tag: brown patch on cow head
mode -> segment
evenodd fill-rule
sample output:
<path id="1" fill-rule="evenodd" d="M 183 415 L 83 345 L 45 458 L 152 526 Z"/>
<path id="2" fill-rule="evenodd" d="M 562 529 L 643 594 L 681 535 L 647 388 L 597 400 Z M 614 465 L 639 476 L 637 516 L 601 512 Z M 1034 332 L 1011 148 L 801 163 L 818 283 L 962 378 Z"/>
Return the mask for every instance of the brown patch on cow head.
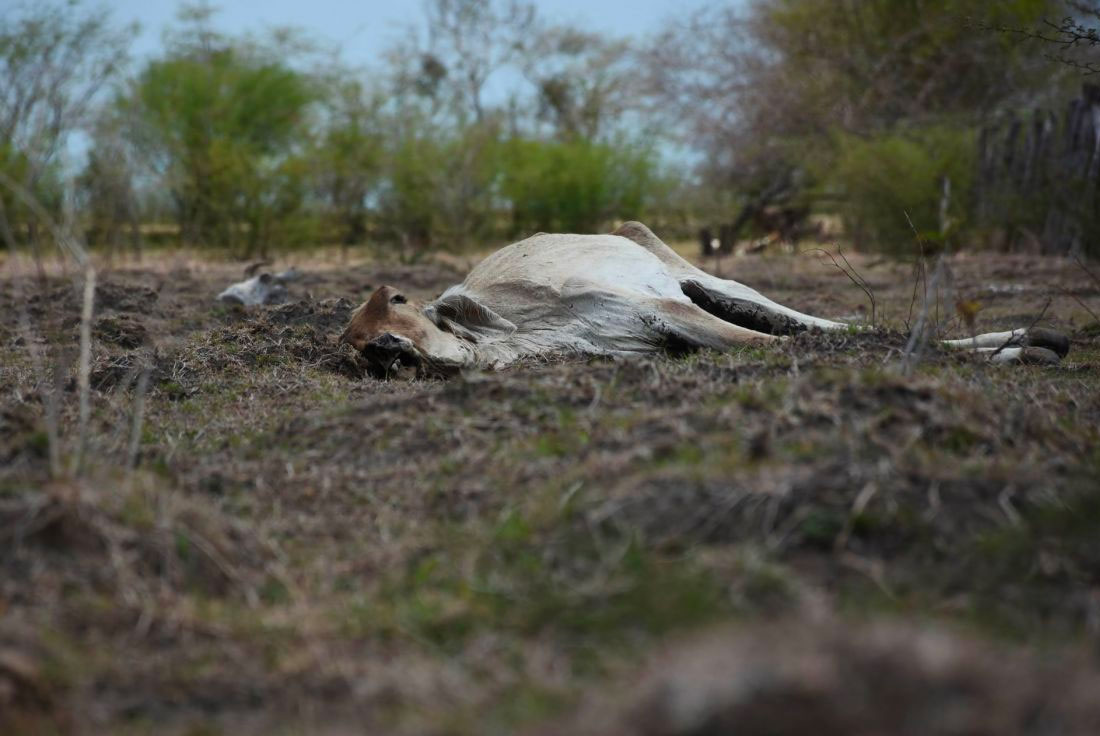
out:
<path id="1" fill-rule="evenodd" d="M 426 316 L 421 305 L 411 301 L 399 290 L 390 286 L 382 286 L 372 294 L 368 301 L 353 313 L 350 322 L 340 338 L 340 342 L 350 344 L 367 359 L 376 375 L 387 376 L 395 365 L 414 365 L 420 368 L 424 362 L 434 372 L 439 372 L 442 367 L 459 363 L 464 356 L 456 344 L 457 340 L 452 334 L 444 332 Z"/>
<path id="2" fill-rule="evenodd" d="M 408 300 L 403 293 L 390 286 L 382 286 L 373 293 L 370 298 L 353 313 L 350 321 L 340 338 L 340 342 L 350 344 L 360 353 L 370 341 L 387 332 L 400 331 L 408 339 L 413 341 L 424 332 L 424 326 L 418 323 L 421 321 L 430 323 Z"/>

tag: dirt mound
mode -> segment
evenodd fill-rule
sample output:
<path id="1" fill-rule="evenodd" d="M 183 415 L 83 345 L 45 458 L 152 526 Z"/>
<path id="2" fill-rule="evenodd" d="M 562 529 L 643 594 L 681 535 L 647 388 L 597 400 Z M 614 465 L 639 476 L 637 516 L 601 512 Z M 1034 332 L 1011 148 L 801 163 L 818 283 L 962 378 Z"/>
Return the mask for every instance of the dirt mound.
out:
<path id="1" fill-rule="evenodd" d="M 147 313 L 158 301 L 158 291 L 145 285 L 108 280 L 103 280 L 97 283 L 95 297 L 95 310 L 109 310 L 126 313 Z M 31 315 L 36 317 L 51 311 L 61 311 L 79 314 L 82 301 L 81 287 L 77 282 L 55 283 L 44 290 L 34 289 L 25 300 Z"/>
<path id="2" fill-rule="evenodd" d="M 366 365 L 350 346 L 338 344 L 338 339 L 350 316 L 353 306 L 347 299 L 330 299 L 314 303 L 302 301 L 258 310 L 231 324 L 202 334 L 179 350 L 157 356 L 158 378 L 185 385 L 202 379 L 209 374 L 231 369 L 246 370 L 282 362 L 307 363 L 349 378 L 359 379 L 365 375 Z"/>
<path id="3" fill-rule="evenodd" d="M 116 636 L 110 654 L 125 660 L 124 648 L 137 641 L 175 640 L 198 599 L 247 610 L 256 608 L 275 556 L 253 528 L 232 519 L 202 498 L 166 488 L 155 477 L 138 473 L 128 476 L 51 483 L 41 490 L 18 490 L 0 498 L 0 606 L 13 613 L 0 624 L 0 732 L 41 732 L 44 723 L 55 723 L 60 733 L 70 730 L 64 722 L 78 712 L 86 725 L 89 704 L 80 704 L 79 672 L 64 657 L 80 656 L 68 639 L 43 639 L 32 634 L 53 631 L 79 632 L 91 641 Z M 145 667 L 143 661 L 113 664 L 104 661 L 103 686 L 94 699 L 94 708 L 117 709 L 140 690 L 149 698 L 171 696 L 171 673 L 127 682 Z M 26 632 L 16 627 L 17 619 L 33 611 L 34 619 Z"/>
<path id="4" fill-rule="evenodd" d="M 9 464 L 16 465 L 20 460 L 30 457 L 44 458 L 46 452 L 46 436 L 41 424 L 40 412 L 35 411 L 28 403 L 12 403 L 0 407 L 0 464 Z"/>
<path id="5" fill-rule="evenodd" d="M 872 736 L 885 733 L 897 736 L 1064 736 L 1100 733 L 1100 703 L 1095 697 L 1100 680 L 1095 672 L 1065 664 L 1056 666 L 949 633 L 902 625 L 822 626 L 793 623 L 782 626 L 710 634 L 660 659 L 620 708 L 608 708 L 602 694 L 592 697 L 582 716 L 566 726 L 542 730 L 539 734 L 599 734 L 609 736 L 706 736 L 735 733 L 744 736 Z"/>
<path id="6" fill-rule="evenodd" d="M 283 363 L 308 363 L 349 378 L 358 379 L 365 375 L 366 365 L 350 346 L 340 345 L 337 341 L 354 307 L 347 299 L 330 299 L 317 302 L 302 301 L 259 309 L 230 308 L 222 316 L 222 326 L 198 333 L 182 346 L 151 350 L 101 354 L 93 363 L 90 383 L 95 390 L 106 391 L 133 386 L 142 371 L 150 370 L 150 385 L 166 390 L 170 395 L 179 398 L 193 394 L 203 382 L 224 371 L 250 371 L 262 366 Z M 137 338 L 146 335 L 140 322 L 125 316 L 101 318 L 97 325 L 103 339 L 110 337 L 116 346 L 140 347 Z"/>
<path id="7" fill-rule="evenodd" d="M 252 597 L 257 579 L 267 559 L 265 550 L 243 526 L 233 522 L 208 505 L 178 493 L 158 489 L 151 479 L 138 477 L 137 481 L 103 479 L 99 482 L 70 482 L 55 484 L 43 490 L 22 492 L 0 499 L 0 542 L 6 549 L 1 565 L 0 598 L 15 604 L 68 596 L 77 590 L 136 599 L 154 597 L 168 591 L 195 591 L 210 595 Z"/>
<path id="8" fill-rule="evenodd" d="M 338 333 L 343 330 L 356 306 L 345 298 L 333 298 L 317 302 L 301 301 L 285 304 L 266 310 L 263 314 L 263 320 L 270 325 L 308 325 L 318 330 L 328 333 Z"/>
<path id="9" fill-rule="evenodd" d="M 128 314 L 120 314 L 101 317 L 95 321 L 93 328 L 93 336 L 98 339 L 125 349 L 137 348 L 148 340 L 148 331 L 142 321 Z"/>
<path id="10" fill-rule="evenodd" d="M 964 385 L 920 377 L 906 378 L 889 371 L 859 375 L 823 371 L 790 381 L 781 394 L 739 388 L 738 407 L 705 419 L 696 413 L 688 427 L 680 417 L 667 416 L 654 423 L 647 453 L 659 467 L 642 473 L 599 472 L 604 495 L 581 503 L 584 513 L 574 522 L 577 528 L 597 528 L 616 535 L 640 534 L 639 539 L 656 549 L 681 550 L 700 545 L 761 544 L 791 562 L 825 553 L 839 572 L 851 556 L 875 560 L 898 586 L 972 590 L 976 599 L 996 604 L 995 581 L 1010 578 L 1013 564 L 1027 570 L 1042 558 L 1050 572 L 1035 576 L 1034 585 L 1065 584 L 1063 596 L 1052 595 L 1046 613 L 1061 620 L 1083 620 L 1088 609 L 1086 569 L 1094 562 L 1093 546 L 1075 529 L 1100 516 L 1089 499 L 1094 484 L 1086 467 L 1065 459 L 1089 456 L 1089 443 L 1045 406 L 1021 404 L 1006 413 L 998 399 Z M 1030 459 L 1026 464 L 1004 468 L 997 459 L 1015 457 L 1024 451 Z M 732 448 L 719 459 L 711 448 Z M 1057 503 L 1052 505 L 1052 488 L 1059 488 Z M 714 471 L 698 470 L 714 463 Z"/>
<path id="11" fill-rule="evenodd" d="M 9 616 L 0 621 L 0 729 L 7 733 L 33 732 L 33 725 L 41 726 L 48 722 L 54 729 L 63 730 L 68 725 L 63 717 L 51 718 L 50 714 L 57 702 L 48 671 L 59 663 L 33 626 Z"/>
<path id="12" fill-rule="evenodd" d="M 142 314 L 147 312 L 158 302 L 158 291 L 147 286 L 109 281 L 104 281 L 97 285 L 96 294 L 96 305 L 98 309 L 106 309 L 121 312 Z"/>

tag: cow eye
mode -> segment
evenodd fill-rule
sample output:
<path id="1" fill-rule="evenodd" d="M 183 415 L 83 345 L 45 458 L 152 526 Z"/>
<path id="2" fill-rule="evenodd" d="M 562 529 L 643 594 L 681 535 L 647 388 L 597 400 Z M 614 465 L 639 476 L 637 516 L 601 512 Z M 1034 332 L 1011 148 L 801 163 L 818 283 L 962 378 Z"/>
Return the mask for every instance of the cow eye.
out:
<path id="1" fill-rule="evenodd" d="M 403 304 L 407 303 L 406 296 L 399 294 L 393 296 L 390 300 L 390 304 Z"/>

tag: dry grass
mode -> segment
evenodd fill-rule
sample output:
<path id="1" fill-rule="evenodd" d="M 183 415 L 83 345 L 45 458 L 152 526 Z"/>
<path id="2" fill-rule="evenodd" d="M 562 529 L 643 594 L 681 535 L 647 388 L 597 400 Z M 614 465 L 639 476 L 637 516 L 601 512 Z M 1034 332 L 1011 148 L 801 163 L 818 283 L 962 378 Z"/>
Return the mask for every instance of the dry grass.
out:
<path id="1" fill-rule="evenodd" d="M 851 258 L 876 295 L 881 329 L 849 334 L 800 336 L 777 348 L 671 358 L 549 363 L 437 381 L 378 381 L 365 377 L 358 358 L 335 341 L 352 306 L 379 284 L 395 283 L 426 298 L 461 278 L 460 268 L 440 262 L 416 266 L 310 261 L 289 305 L 250 311 L 216 306 L 211 297 L 240 272 L 231 264 L 191 262 L 100 270 L 92 335 L 87 473 L 51 481 L 45 407 L 52 383 L 31 358 L 28 340 L 63 370 L 60 385 L 61 455 L 77 452 L 80 290 L 58 272 L 16 304 L 10 288 L 0 293 L 9 314 L 24 309 L 31 331 L 0 325 L 0 545 L 0 721 L 7 731 L 182 732 L 315 732 L 502 733 L 556 719 L 587 693 L 625 676 L 681 634 L 722 623 L 752 633 L 761 619 L 832 620 L 820 652 L 798 637 L 775 639 L 777 662 L 834 656 L 871 619 L 931 620 L 956 630 L 958 662 L 982 693 L 995 689 L 985 642 L 997 638 L 1021 664 L 1004 692 L 1043 693 L 1039 654 L 1100 643 L 1100 495 L 1100 332 L 1080 303 L 1100 307 L 1100 291 L 1073 262 L 975 255 L 951 259 L 956 297 L 980 303 L 978 330 L 1028 325 L 1053 297 L 1043 322 L 1075 335 L 1071 356 L 1060 368 L 994 368 L 963 354 L 928 348 L 910 375 L 901 370 L 911 286 L 909 265 Z M 722 267 L 775 299 L 821 316 L 857 319 L 868 309 L 865 296 L 815 257 L 728 258 Z M 945 302 L 928 319 L 959 335 L 953 308 Z M 899 667 L 883 669 L 902 687 L 929 675 Z M 1063 677 L 1086 683 L 1088 662 Z M 874 677 L 874 652 L 858 677 Z"/>

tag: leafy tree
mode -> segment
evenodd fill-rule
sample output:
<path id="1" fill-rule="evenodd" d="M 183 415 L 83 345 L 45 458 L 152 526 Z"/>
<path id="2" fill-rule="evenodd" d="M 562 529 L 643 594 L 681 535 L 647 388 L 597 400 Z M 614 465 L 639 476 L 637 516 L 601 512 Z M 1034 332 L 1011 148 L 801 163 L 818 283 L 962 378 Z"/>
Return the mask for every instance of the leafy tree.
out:
<path id="1" fill-rule="evenodd" d="M 414 257 L 431 246 L 439 225 L 439 194 L 442 171 L 440 166 L 444 153 L 444 144 L 427 123 L 406 117 L 400 133 L 388 139 L 385 162 L 385 177 L 379 197 L 380 220 L 385 233 L 402 244 L 406 257 Z"/>
<path id="2" fill-rule="evenodd" d="M 450 136 L 441 136 L 439 167 L 438 201 L 440 221 L 444 228 L 448 243 L 457 247 L 482 241 L 495 227 L 494 209 L 497 204 L 495 197 L 500 170 L 500 130 L 495 120 L 486 120 L 481 123 L 461 127 Z"/>
<path id="3" fill-rule="evenodd" d="M 578 138 L 596 140 L 619 124 L 622 114 L 637 107 L 640 90 L 633 69 L 633 48 L 623 40 L 607 40 L 602 36 L 563 26 L 543 29 L 527 48 L 522 66 L 524 73 L 536 89 L 537 120 L 549 123 L 555 136 L 563 141 Z"/>
<path id="4" fill-rule="evenodd" d="M 313 154 L 313 163 L 319 194 L 336 226 L 340 242 L 346 246 L 362 242 L 367 234 L 369 210 L 368 200 L 377 193 L 381 180 L 385 154 L 386 122 L 381 110 L 383 102 L 380 95 L 368 91 L 362 83 L 349 78 L 349 72 L 341 69 L 324 104 L 324 121 L 319 143 Z"/>
<path id="5" fill-rule="evenodd" d="M 910 247 L 914 237 L 912 228 L 916 227 L 922 240 L 935 245 L 967 226 L 971 208 L 969 199 L 976 167 L 976 141 L 972 131 L 949 126 L 927 127 L 870 137 L 841 134 L 836 144 L 837 155 L 831 163 L 832 170 L 819 176 L 834 190 L 858 246 L 874 244 L 881 248 Z"/>
<path id="6" fill-rule="evenodd" d="M 84 168 L 76 178 L 77 192 L 81 197 L 87 223 L 86 240 L 91 245 L 108 245 L 112 254 L 121 248 L 125 237 L 136 256 L 140 257 L 141 237 L 139 223 L 140 216 L 134 184 L 136 167 L 132 159 L 132 151 L 123 138 L 124 124 L 107 108 L 92 127 L 92 134 Z"/>
<path id="7" fill-rule="evenodd" d="M 262 252 L 276 235 L 287 241 L 293 234 L 286 227 L 301 213 L 304 167 L 298 162 L 306 136 L 309 108 L 317 97 L 307 75 L 288 66 L 275 47 L 224 38 L 207 30 L 199 16 L 176 40 L 166 57 L 148 62 L 121 103 L 138 125 L 134 137 L 172 192 L 183 238 L 190 242 L 243 247 L 246 254 Z"/>
<path id="8" fill-rule="evenodd" d="M 641 217 L 652 185 L 656 178 L 653 154 L 647 149 L 625 144 L 601 144 L 583 140 L 561 142 L 517 139 L 507 143 L 504 154 L 501 193 L 511 204 L 514 232 L 529 232 L 537 230 L 568 232 L 595 232 L 611 221 Z"/>
<path id="9" fill-rule="evenodd" d="M 519 0 L 431 0 L 426 4 L 428 44 L 421 56 L 421 69 L 427 78 L 448 83 L 459 106 L 459 115 L 472 115 L 474 122 L 481 123 L 487 118 L 482 94 L 488 79 L 497 71 L 518 59 L 528 39 L 537 34 L 534 5 Z"/>
<path id="10" fill-rule="evenodd" d="M 87 10 L 77 2 L 49 1 L 31 5 L 11 6 L 0 15 L 0 172 L 5 180 L 0 186 L 0 237 L 11 237 L 24 232 L 37 249 L 35 221 L 12 187 L 35 198 L 48 211 L 56 211 L 61 198 L 57 155 L 73 133 L 84 126 L 99 93 L 125 66 L 132 29 L 113 26 L 108 10 Z"/>
<path id="11" fill-rule="evenodd" d="M 858 180 L 876 180 L 886 164 L 867 154 L 873 150 L 911 158 L 918 148 L 929 153 L 914 180 L 926 184 L 909 206 L 916 211 L 939 199 L 942 184 L 923 175 L 937 158 L 920 141 L 942 140 L 945 127 L 953 128 L 956 141 L 972 134 L 983 118 L 1001 107 L 1038 102 L 1059 90 L 1047 67 L 1007 37 L 976 32 L 974 21 L 1028 25 L 1057 10 L 1059 0 L 1014 0 L 996 3 L 973 0 L 755 0 L 744 11 L 728 6 L 705 10 L 658 37 L 648 51 L 647 80 L 658 104 L 701 156 L 700 174 L 708 186 L 740 191 L 746 209 L 785 201 L 804 204 L 857 196 Z M 908 229 L 903 210 L 881 197 L 871 198 L 886 208 L 873 215 L 881 223 L 870 229 L 885 237 L 899 237 L 895 222 Z M 842 201 L 841 210 L 865 226 L 873 214 L 864 206 Z M 956 196 L 967 196 L 954 181 Z"/>

